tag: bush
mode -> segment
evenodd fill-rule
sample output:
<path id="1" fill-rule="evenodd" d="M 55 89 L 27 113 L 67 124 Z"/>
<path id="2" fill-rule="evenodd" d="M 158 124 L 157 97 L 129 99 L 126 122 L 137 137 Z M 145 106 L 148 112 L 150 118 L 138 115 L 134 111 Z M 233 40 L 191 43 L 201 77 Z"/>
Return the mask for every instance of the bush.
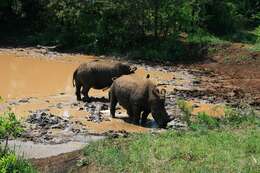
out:
<path id="1" fill-rule="evenodd" d="M 5 141 L 4 151 L 3 149 L 3 154 L 6 154 L 8 145 L 8 140 L 11 138 L 15 138 L 19 136 L 23 130 L 21 123 L 16 118 L 15 114 L 13 112 L 7 111 L 9 112 L 6 112 L 2 115 L 0 115 L 0 144 L 2 139 L 3 140 Z"/>
<path id="2" fill-rule="evenodd" d="M 11 153 L 3 155 L 0 159 L 0 172 L 3 173 L 36 173 L 37 171 L 33 168 L 29 162 L 22 159 L 18 157 L 14 154 L 12 153 Z"/>
<path id="3" fill-rule="evenodd" d="M 8 150 L 8 140 L 12 138 L 15 138 L 19 136 L 23 130 L 21 123 L 17 120 L 15 114 L 12 112 L 8 111 L 1 115 L 0 116 L 0 143 L 1 145 L 1 140 L 5 140 L 4 149 L 2 149 L 0 144 L 0 172 L 3 173 L 32 173 L 37 171 L 31 166 L 29 162 L 19 157 L 18 157 L 13 153 L 9 151 Z"/>

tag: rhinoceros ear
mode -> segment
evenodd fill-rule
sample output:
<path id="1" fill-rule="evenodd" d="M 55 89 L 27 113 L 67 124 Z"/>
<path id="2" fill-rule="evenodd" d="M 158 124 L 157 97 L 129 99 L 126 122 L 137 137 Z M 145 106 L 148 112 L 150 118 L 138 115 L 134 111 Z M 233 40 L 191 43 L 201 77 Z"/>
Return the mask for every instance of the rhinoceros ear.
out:
<path id="1" fill-rule="evenodd" d="M 157 95 L 155 96 L 160 96 L 160 92 L 158 88 L 155 87 L 153 90 L 153 94 Z"/>
<path id="2" fill-rule="evenodd" d="M 166 94 L 166 89 L 162 88 L 164 89 L 161 89 L 160 94 L 163 96 L 167 95 Z"/>
<path id="3" fill-rule="evenodd" d="M 135 72 L 137 69 L 137 67 L 131 67 L 130 70 L 131 72 Z"/>

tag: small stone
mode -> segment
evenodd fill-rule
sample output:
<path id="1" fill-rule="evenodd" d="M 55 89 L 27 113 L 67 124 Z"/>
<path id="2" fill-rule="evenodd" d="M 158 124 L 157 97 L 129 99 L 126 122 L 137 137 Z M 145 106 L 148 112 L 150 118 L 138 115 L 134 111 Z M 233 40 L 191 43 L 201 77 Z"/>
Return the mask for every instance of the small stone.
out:
<path id="1" fill-rule="evenodd" d="M 62 103 L 59 103 L 55 106 L 59 109 L 62 109 L 63 108 Z"/>
<path id="2" fill-rule="evenodd" d="M 29 102 L 29 98 L 24 98 L 22 99 L 21 99 L 17 102 L 22 103 L 28 103 Z"/>

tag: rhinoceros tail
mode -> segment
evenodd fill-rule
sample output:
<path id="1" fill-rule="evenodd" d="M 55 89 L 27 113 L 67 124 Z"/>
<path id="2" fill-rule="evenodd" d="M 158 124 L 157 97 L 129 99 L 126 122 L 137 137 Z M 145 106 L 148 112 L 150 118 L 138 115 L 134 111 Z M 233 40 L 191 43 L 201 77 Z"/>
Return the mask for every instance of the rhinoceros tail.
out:
<path id="1" fill-rule="evenodd" d="M 75 79 L 77 74 L 77 70 L 75 70 L 73 74 L 73 77 L 72 82 L 74 88 L 75 86 Z"/>

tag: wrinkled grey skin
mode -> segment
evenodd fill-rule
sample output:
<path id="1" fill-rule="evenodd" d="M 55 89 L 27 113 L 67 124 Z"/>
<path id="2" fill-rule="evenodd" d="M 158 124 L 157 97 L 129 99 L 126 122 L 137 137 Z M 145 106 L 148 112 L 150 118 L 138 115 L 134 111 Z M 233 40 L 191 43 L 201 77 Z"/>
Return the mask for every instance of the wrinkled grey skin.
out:
<path id="1" fill-rule="evenodd" d="M 125 75 L 129 74 L 134 73 L 137 68 L 135 67 L 132 68 L 128 65 L 116 62 L 112 62 L 92 61 L 94 62 L 85 63 L 81 64 L 75 71 L 73 75 L 73 87 L 75 84 L 76 88 L 76 92 L 77 100 L 81 100 L 81 93 L 83 94 L 83 101 L 90 101 L 90 99 L 88 95 L 90 88 L 98 89 L 102 89 L 110 87 L 113 82 L 113 78 L 116 78 L 122 76 L 120 75 Z M 83 87 L 82 92 L 81 90 Z"/>
<path id="2" fill-rule="evenodd" d="M 115 117 L 115 107 L 118 102 L 122 107 L 126 109 L 130 119 L 136 124 L 139 124 L 139 120 L 141 119 L 141 125 L 146 125 L 147 117 L 151 112 L 154 119 L 160 127 L 165 127 L 170 120 L 165 108 L 165 89 L 159 90 L 156 85 L 151 82 L 151 80 L 147 79 L 149 76 L 145 79 L 139 78 L 133 75 L 124 75 L 115 80 L 110 88 L 109 94 L 110 102 L 110 113 L 112 117 Z"/>

